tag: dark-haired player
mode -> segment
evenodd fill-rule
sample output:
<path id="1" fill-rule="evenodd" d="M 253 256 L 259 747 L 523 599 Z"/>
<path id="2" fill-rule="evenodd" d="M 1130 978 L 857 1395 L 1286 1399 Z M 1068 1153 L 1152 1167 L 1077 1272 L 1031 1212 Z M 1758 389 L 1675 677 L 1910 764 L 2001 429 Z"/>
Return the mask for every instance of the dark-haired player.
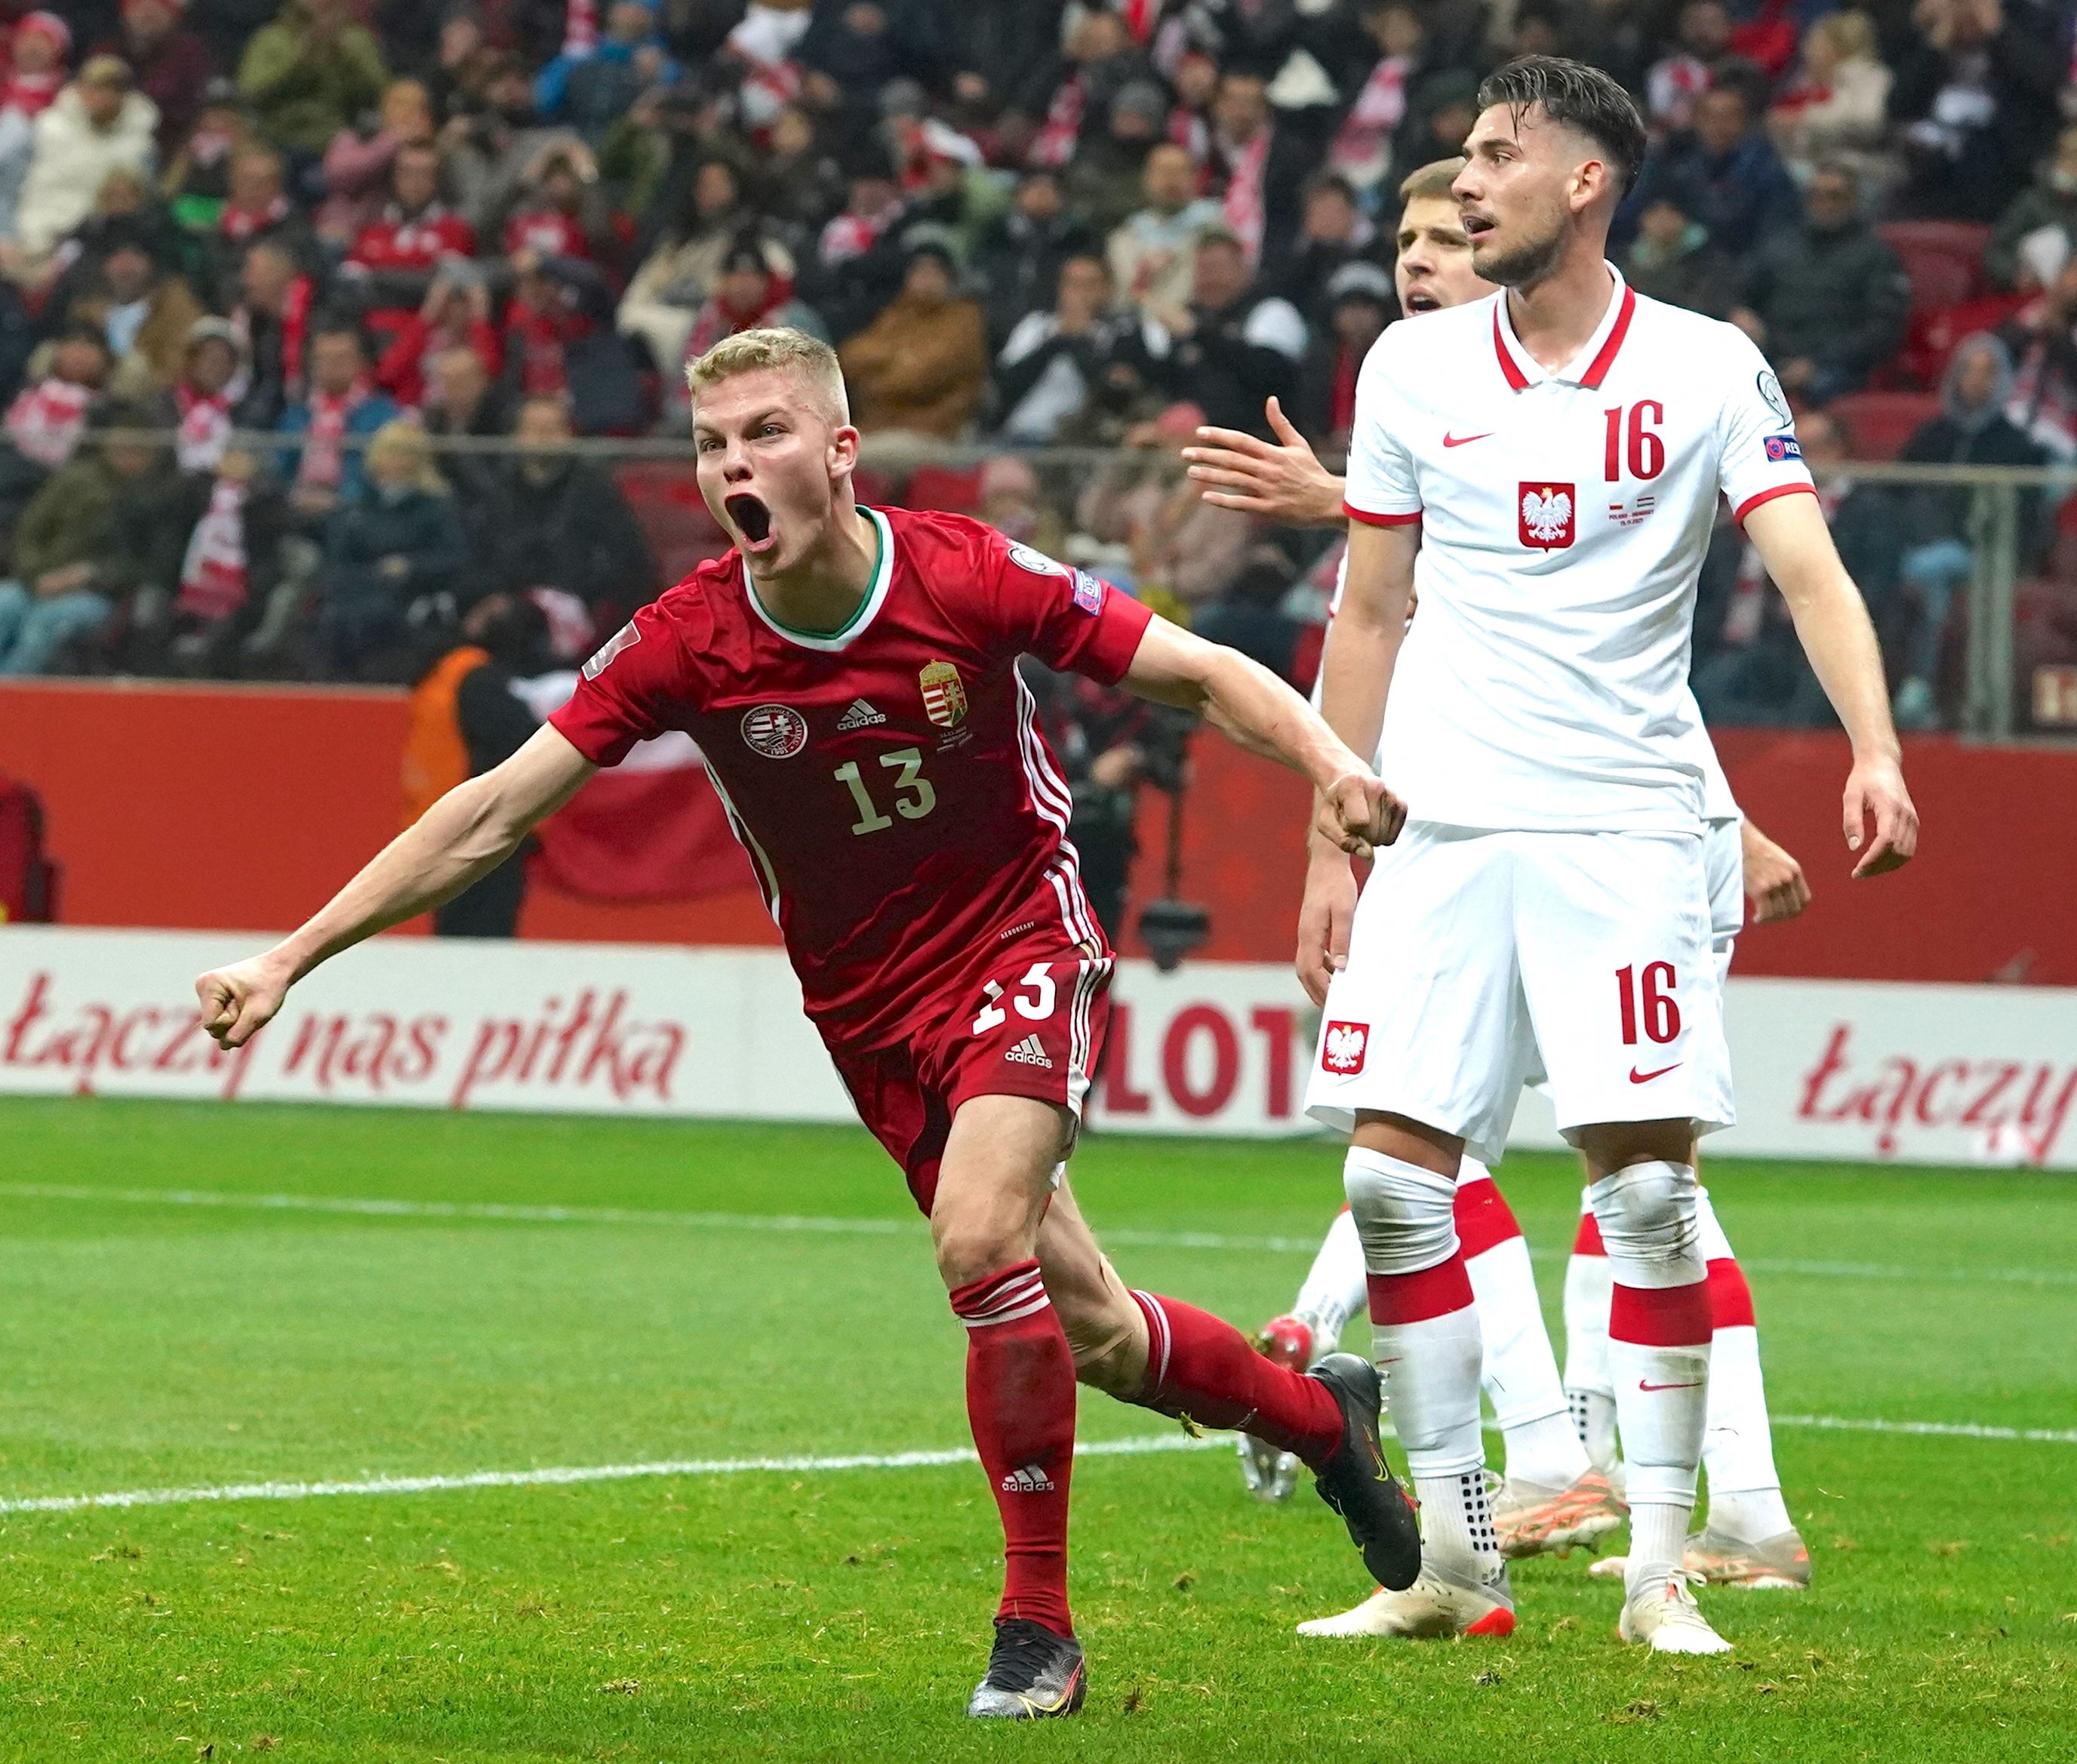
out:
<path id="1" fill-rule="evenodd" d="M 737 546 L 647 606 L 589 662 L 573 698 L 509 762 L 449 793 L 306 924 L 272 951 L 198 980 L 206 1027 L 226 1046 L 239 1046 L 277 1012 L 289 985 L 328 956 L 452 896 L 504 860 L 533 825 L 639 741 L 676 728 L 695 737 L 782 933 L 812 1016 L 866 1124 L 904 1168 L 968 1338 L 968 1415 L 1005 1531 L 1007 1573 L 989 1666 L 968 1712 L 1010 1718 L 1072 1713 L 1085 1683 L 1067 1600 L 1067 1526 L 1077 1378 L 1128 1401 L 1215 1428 L 1247 1428 L 1305 1461 L 1380 1580 L 1405 1587 L 1419 1569 L 1417 1531 L 1377 1447 L 1377 1375 L 1356 1356 L 1335 1356 L 1302 1375 L 1262 1359 L 1232 1326 L 1175 1300 L 1125 1288 L 1097 1246 L 1065 1184 L 1065 1167 L 1105 1026 L 1112 962 L 1065 837 L 1070 802 L 1014 668 L 1020 653 L 1202 713 L 1238 743 L 1302 771 L 1319 791 L 1325 836 L 1363 851 L 1396 837 L 1401 805 L 1290 689 L 1251 661 L 1171 626 L 1129 598 L 963 517 L 860 508 L 851 488 L 858 447 L 834 352 L 798 331 L 756 330 L 724 340 L 689 369 L 699 485 Z"/>

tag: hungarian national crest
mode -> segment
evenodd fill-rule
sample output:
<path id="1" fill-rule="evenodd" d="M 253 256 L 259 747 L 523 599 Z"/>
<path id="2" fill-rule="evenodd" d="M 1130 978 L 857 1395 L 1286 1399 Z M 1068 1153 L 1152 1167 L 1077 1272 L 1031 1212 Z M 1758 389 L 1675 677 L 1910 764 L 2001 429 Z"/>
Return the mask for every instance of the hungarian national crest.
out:
<path id="1" fill-rule="evenodd" d="M 1569 547 L 1574 543 L 1575 498 L 1573 484 L 1522 482 L 1519 486 L 1519 539 L 1524 546 L 1546 551 Z"/>
<path id="2" fill-rule="evenodd" d="M 955 665 L 939 659 L 921 668 L 918 677 L 924 707 L 930 722 L 948 730 L 956 729 L 964 720 L 970 708 L 967 692 Z"/>

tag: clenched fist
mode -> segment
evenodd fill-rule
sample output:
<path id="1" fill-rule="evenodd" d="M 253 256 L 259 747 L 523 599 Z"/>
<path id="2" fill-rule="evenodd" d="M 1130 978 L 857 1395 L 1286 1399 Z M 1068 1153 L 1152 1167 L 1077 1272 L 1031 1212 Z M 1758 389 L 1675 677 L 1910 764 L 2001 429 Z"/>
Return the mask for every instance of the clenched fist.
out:
<path id="1" fill-rule="evenodd" d="M 285 963 L 270 952 L 204 974 L 195 982 L 202 1027 L 223 1049 L 233 1050 L 242 1046 L 278 1013 L 293 977 Z"/>
<path id="2" fill-rule="evenodd" d="M 1381 780 L 1366 771 L 1344 774 L 1322 793 L 1316 829 L 1322 838 L 1352 855 L 1370 856 L 1374 848 L 1394 842 L 1406 818 L 1406 806 Z"/>

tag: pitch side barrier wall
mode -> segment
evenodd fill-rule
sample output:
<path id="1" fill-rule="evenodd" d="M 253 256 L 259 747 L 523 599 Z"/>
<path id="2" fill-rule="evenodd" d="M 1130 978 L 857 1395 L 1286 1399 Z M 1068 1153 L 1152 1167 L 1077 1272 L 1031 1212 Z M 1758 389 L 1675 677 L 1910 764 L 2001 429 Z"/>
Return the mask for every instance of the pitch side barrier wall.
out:
<path id="1" fill-rule="evenodd" d="M 258 934 L 19 927 L 0 934 L 0 1093 L 348 1103 L 410 1107 L 835 1121 L 853 1119 L 844 1092 L 804 1017 L 790 971 L 776 951 L 547 943 L 506 946 L 382 938 L 327 966 L 297 989 L 282 1017 L 236 1055 L 217 1051 L 198 1030 L 191 984 L 197 973 L 260 946 Z M 1742 1121 L 1713 1143 L 1729 1152 L 1846 1160 L 2077 1167 L 2077 990 L 1734 979 L 1729 1009 Z M 1093 1122 L 1107 1131 L 1272 1137 L 1315 1132 L 1301 1113 L 1318 1018 L 1281 964 L 1201 963 L 1167 975 L 1127 960 L 1118 980 L 1112 1049 L 1092 1101 Z M 1556 1146 L 1548 1106 L 1530 1096 L 1516 1121 L 1515 1144 Z"/>

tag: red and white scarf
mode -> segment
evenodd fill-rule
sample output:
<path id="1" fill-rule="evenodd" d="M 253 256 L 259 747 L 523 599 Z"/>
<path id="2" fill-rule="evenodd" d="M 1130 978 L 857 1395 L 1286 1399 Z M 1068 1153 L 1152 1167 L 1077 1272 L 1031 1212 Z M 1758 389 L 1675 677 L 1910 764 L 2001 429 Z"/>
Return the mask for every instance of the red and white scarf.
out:
<path id="1" fill-rule="evenodd" d="M 1229 169 L 1226 188 L 1222 202 L 1223 218 L 1244 247 L 1251 266 L 1259 259 L 1266 219 L 1264 189 L 1266 166 L 1274 131 L 1266 125 L 1247 143 L 1237 150 L 1225 150 Z"/>
<path id="2" fill-rule="evenodd" d="M 193 530 L 185 555 L 176 605 L 178 612 L 210 622 L 224 618 L 243 606 L 248 593 L 248 562 L 243 523 L 246 485 L 221 477 L 215 482 L 207 509 Z"/>
<path id="3" fill-rule="evenodd" d="M 1403 121 L 1407 110 L 1408 81 L 1413 60 L 1409 56 L 1390 56 L 1379 60 L 1330 147 L 1329 162 L 1334 168 L 1360 175 L 1367 183 L 1380 175 L 1389 155 L 1391 138 Z"/>
<path id="4" fill-rule="evenodd" d="M 219 231 L 231 243 L 242 243 L 280 223 L 291 213 L 291 205 L 285 195 L 277 194 L 264 208 L 255 209 L 227 204 L 219 218 Z"/>
<path id="5" fill-rule="evenodd" d="M 574 60 L 587 57 L 596 49 L 598 35 L 597 6 L 595 0 L 568 0 L 562 55 Z"/>
<path id="6" fill-rule="evenodd" d="M 22 456 L 53 468 L 64 464 L 72 456 L 85 429 L 87 411 L 94 395 L 90 389 L 52 377 L 23 390 L 10 406 L 4 423 L 8 437 Z"/>
<path id="7" fill-rule="evenodd" d="M 344 460 L 341 445 L 352 412 L 371 396 L 372 387 L 365 378 L 357 379 L 345 394 L 335 396 L 313 388 L 306 401 L 309 418 L 306 436 L 297 473 L 297 483 L 307 487 L 337 489 L 344 479 Z"/>
<path id="8" fill-rule="evenodd" d="M 1066 79 L 1056 90 L 1049 106 L 1047 116 L 1027 155 L 1027 163 L 1034 167 L 1057 169 L 1067 164 L 1075 154 L 1084 115 L 1087 94 L 1080 74 L 1076 73 Z"/>
<path id="9" fill-rule="evenodd" d="M 1184 148 L 1200 168 L 1201 175 L 1209 158 L 1211 139 L 1210 130 L 1202 115 L 1184 106 L 1178 105 L 1172 109 L 1168 126 L 1168 139 Z"/>
<path id="10" fill-rule="evenodd" d="M 61 65 L 40 73 L 11 72 L 0 87 L 0 110 L 14 109 L 27 119 L 33 120 L 55 100 L 67 77 Z"/>
<path id="11" fill-rule="evenodd" d="M 243 390 L 241 376 L 214 395 L 205 395 L 184 383 L 176 387 L 175 394 L 180 414 L 176 440 L 176 456 L 181 470 L 214 471 L 229 445 L 233 427 L 231 409 Z"/>

